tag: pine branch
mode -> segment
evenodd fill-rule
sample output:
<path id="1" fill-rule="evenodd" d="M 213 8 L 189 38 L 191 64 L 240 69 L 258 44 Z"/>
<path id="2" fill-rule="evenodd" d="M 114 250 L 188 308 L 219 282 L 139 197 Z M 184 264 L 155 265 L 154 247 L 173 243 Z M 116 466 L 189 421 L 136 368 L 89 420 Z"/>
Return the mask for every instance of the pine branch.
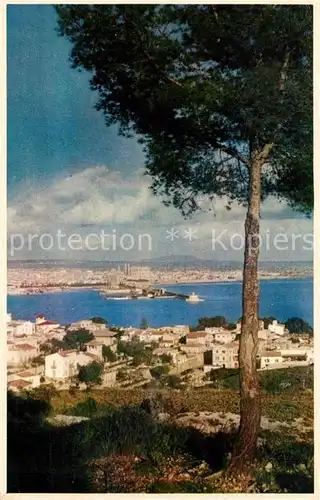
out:
<path id="1" fill-rule="evenodd" d="M 250 167 L 250 163 L 249 159 L 244 156 L 240 153 L 234 148 L 218 144 L 217 147 L 222 151 L 228 154 L 234 158 L 241 161 L 246 167 Z"/>
<path id="2" fill-rule="evenodd" d="M 149 53 L 144 47 L 144 42 L 139 28 L 137 24 L 131 19 L 129 20 L 125 14 L 124 18 L 126 22 L 131 23 L 134 27 L 135 28 L 140 40 L 142 48 L 143 53 L 144 53 L 148 60 L 154 67 L 168 82 L 178 86 L 183 87 L 183 84 L 174 79 L 165 73 L 165 71 L 157 64 Z"/>

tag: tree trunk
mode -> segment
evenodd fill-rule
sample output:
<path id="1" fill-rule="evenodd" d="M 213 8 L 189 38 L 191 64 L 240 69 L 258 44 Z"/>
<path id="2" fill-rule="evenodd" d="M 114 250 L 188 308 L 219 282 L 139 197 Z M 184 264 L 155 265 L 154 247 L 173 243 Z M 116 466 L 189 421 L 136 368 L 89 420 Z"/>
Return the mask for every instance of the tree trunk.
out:
<path id="1" fill-rule="evenodd" d="M 242 307 L 243 313 L 239 349 L 240 387 L 240 427 L 237 441 L 230 464 L 229 470 L 234 472 L 243 470 L 252 460 L 256 445 L 260 427 L 261 411 L 261 401 L 258 376 L 256 365 L 258 348 L 259 310 L 259 290 L 258 273 L 259 239 L 260 202 L 261 182 L 261 161 L 253 159 L 250 170 L 249 204 L 245 224 L 245 245 L 242 298 Z"/>

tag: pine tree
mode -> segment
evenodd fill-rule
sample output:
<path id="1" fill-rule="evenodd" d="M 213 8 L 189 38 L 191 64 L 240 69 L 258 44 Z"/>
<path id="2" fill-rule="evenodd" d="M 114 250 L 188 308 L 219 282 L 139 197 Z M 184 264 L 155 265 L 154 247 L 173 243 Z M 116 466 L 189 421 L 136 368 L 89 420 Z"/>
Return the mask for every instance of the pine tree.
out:
<path id="1" fill-rule="evenodd" d="M 103 111 L 107 125 L 119 123 L 121 135 L 138 134 L 146 154 L 146 170 L 153 178 L 152 190 L 163 197 L 166 203 L 178 207 L 184 215 L 190 215 L 197 209 L 199 196 L 215 197 L 228 196 L 230 203 L 242 203 L 247 207 L 242 301 L 243 315 L 239 354 L 240 370 L 241 418 L 238 442 L 231 461 L 231 470 L 243 469 L 252 458 L 259 430 L 261 411 L 260 393 L 256 367 L 259 289 L 257 275 L 259 240 L 260 203 L 269 194 L 284 199 L 292 206 L 307 213 L 312 212 L 313 198 L 312 138 L 312 5 L 157 5 L 73 5 L 56 7 L 59 17 L 59 31 L 72 42 L 71 60 L 74 66 L 92 72 L 91 87 L 99 93 L 97 109 Z"/>

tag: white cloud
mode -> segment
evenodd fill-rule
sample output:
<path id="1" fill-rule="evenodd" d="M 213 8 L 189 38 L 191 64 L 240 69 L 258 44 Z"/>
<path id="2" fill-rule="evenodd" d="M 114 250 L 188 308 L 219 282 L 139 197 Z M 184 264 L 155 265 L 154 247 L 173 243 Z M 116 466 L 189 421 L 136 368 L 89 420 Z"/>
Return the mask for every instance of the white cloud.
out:
<path id="1" fill-rule="evenodd" d="M 135 233 L 141 231 L 150 233 L 153 241 L 153 256 L 173 252 L 177 254 L 182 253 L 197 254 L 207 258 L 213 257 L 211 248 L 212 230 L 225 232 L 225 240 L 235 233 L 243 234 L 243 230 L 246 208 L 235 204 L 230 211 L 226 209 L 227 199 L 218 199 L 213 202 L 204 201 L 202 206 L 206 210 L 196 213 L 190 220 L 184 220 L 178 211 L 172 207 L 165 207 L 159 197 L 154 196 L 149 188 L 152 179 L 142 175 L 143 171 L 139 170 L 129 176 L 102 166 L 90 166 L 67 177 L 54 178 L 49 181 L 33 185 L 29 183 L 22 184 L 8 203 L 8 233 L 52 233 L 60 229 L 69 234 L 76 232 L 84 235 L 103 228 L 107 231 L 114 229 L 119 234 L 126 232 Z M 262 204 L 261 215 L 261 231 L 273 234 L 280 231 L 288 234 L 312 232 L 312 221 L 297 216 L 286 204 L 270 197 Z M 184 228 L 195 228 L 198 238 L 191 243 L 182 238 L 170 247 L 165 230 L 172 227 L 178 228 L 183 235 Z M 290 252 L 291 259 L 311 258 L 310 253 L 305 258 L 301 249 L 292 256 Z M 222 250 L 216 258 L 232 259 L 232 251 L 228 257 Z M 273 250 L 268 260 L 284 257 Z M 238 251 L 237 260 L 243 258 Z"/>

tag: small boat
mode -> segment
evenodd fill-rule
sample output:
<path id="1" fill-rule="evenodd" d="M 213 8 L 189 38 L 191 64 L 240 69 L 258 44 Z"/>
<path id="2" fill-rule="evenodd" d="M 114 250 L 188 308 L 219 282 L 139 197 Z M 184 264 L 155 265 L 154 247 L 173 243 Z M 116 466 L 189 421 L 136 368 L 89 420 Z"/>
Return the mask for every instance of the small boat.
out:
<path id="1" fill-rule="evenodd" d="M 199 298 L 198 295 L 196 295 L 193 291 L 192 294 L 187 298 L 186 299 L 187 303 L 188 302 L 194 303 L 203 301 L 203 299 Z"/>

